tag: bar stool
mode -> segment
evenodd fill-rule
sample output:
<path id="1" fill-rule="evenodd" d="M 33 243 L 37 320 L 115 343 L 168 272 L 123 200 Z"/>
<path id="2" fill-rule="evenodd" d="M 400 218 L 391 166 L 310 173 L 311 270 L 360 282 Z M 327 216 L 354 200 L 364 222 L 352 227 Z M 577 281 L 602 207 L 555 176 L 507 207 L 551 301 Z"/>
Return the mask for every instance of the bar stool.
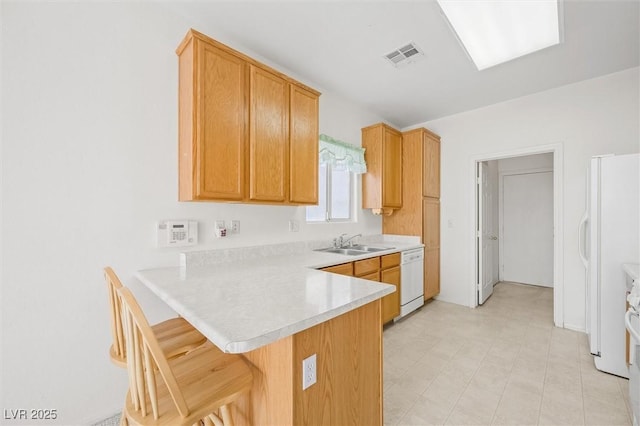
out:
<path id="1" fill-rule="evenodd" d="M 233 426 L 229 405 L 251 389 L 253 380 L 251 368 L 242 357 L 224 353 L 209 342 L 169 362 L 153 330 L 149 325 L 140 307 L 129 289 L 123 287 L 116 291 L 122 303 L 121 308 L 126 346 L 129 386 L 123 415 L 129 424 L 151 425 L 179 425 L 190 426 L 196 424 Z M 219 410 L 222 420 L 214 413 Z"/>
<path id="2" fill-rule="evenodd" d="M 168 359 L 172 359 L 198 347 L 205 343 L 207 339 L 183 318 L 178 317 L 161 322 L 151 327 L 163 352 Z M 110 348 L 110 357 L 113 363 L 121 367 L 126 367 L 126 351 L 121 311 L 121 306 L 118 300 L 117 292 L 123 285 L 111 267 L 104 267 L 104 274 L 108 289 L 111 315 L 111 326 L 113 342 Z"/>

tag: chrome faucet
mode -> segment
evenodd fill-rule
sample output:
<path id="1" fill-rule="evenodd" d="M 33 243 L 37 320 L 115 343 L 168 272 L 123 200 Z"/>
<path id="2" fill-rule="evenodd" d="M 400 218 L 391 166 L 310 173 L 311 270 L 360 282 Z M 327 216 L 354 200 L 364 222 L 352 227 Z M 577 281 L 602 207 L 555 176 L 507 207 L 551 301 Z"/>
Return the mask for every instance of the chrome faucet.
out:
<path id="1" fill-rule="evenodd" d="M 333 239 L 333 244 L 334 248 L 341 248 L 343 244 L 343 237 L 347 235 L 345 232 L 338 237 Z"/>
<path id="2" fill-rule="evenodd" d="M 357 237 L 361 237 L 362 235 L 363 234 L 359 234 L 353 235 L 353 236 L 346 239 L 342 238 L 348 234 L 342 234 L 339 238 L 338 236 L 337 242 L 339 243 L 338 247 L 342 248 L 347 246 L 347 243 L 349 243 L 349 247 L 353 245 L 352 240 Z"/>

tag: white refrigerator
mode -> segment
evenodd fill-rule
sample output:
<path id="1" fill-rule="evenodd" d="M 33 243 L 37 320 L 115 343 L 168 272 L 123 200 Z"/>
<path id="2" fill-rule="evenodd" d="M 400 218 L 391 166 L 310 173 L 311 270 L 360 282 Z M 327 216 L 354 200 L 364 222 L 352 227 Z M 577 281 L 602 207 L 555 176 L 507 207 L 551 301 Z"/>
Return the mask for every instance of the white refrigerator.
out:
<path id="1" fill-rule="evenodd" d="M 628 378 L 629 374 L 625 358 L 625 337 L 626 283 L 622 263 L 638 263 L 640 240 L 640 154 L 592 157 L 589 169 L 587 188 L 587 208 L 579 227 L 580 256 L 586 268 L 586 327 L 591 353 L 593 354 L 596 368 L 605 372 Z"/>

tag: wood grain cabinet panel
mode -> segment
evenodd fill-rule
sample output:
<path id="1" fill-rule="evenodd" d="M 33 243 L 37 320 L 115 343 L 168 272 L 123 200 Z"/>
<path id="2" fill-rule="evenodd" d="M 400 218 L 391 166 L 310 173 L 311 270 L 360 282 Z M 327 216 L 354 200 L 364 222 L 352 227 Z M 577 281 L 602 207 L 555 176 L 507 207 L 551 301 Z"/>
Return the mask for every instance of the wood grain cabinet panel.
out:
<path id="1" fill-rule="evenodd" d="M 423 177 L 423 194 L 425 197 L 440 198 L 440 139 L 432 136 L 431 134 L 426 134 L 424 138 L 424 158 L 423 162 L 424 166 Z"/>
<path id="2" fill-rule="evenodd" d="M 287 81 L 267 71 L 252 65 L 250 70 L 250 145 L 250 172 L 249 176 L 250 188 L 250 200 L 267 201 L 285 201 L 287 196 L 285 182 L 289 182 L 287 166 L 289 158 L 288 147 L 288 113 L 289 93 Z"/>
<path id="3" fill-rule="evenodd" d="M 425 249 L 436 248 L 440 248 L 440 201 L 437 199 L 429 198 L 425 198 L 423 203 L 424 237 L 423 243 L 425 244 Z"/>
<path id="4" fill-rule="evenodd" d="M 289 182 L 290 202 L 298 204 L 318 204 L 318 143 L 319 135 L 318 122 L 319 108 L 317 95 L 296 85 L 291 85 L 290 96 L 290 177 Z"/>
<path id="5" fill-rule="evenodd" d="M 371 273 L 359 276 L 357 277 L 360 278 L 368 280 L 380 282 L 380 271 L 376 271 Z"/>
<path id="6" fill-rule="evenodd" d="M 184 201 L 196 200 L 278 204 L 318 204 L 318 92 L 257 61 L 194 30 L 190 30 L 177 50 L 179 58 L 179 200 Z"/>
<path id="7" fill-rule="evenodd" d="M 424 128 L 419 128 L 402 133 L 402 171 L 403 203 L 402 207 L 391 215 L 383 217 L 383 234 L 392 234 L 420 236 L 425 246 L 425 268 L 424 277 L 425 299 L 431 298 L 438 294 L 440 290 L 440 178 L 440 137 Z"/>
<path id="8" fill-rule="evenodd" d="M 336 265 L 331 266 L 323 268 L 321 270 L 342 275 L 353 276 L 353 262 L 348 262 L 350 263 L 347 263 Z"/>
<path id="9" fill-rule="evenodd" d="M 384 128 L 383 149 L 383 157 L 382 164 L 383 168 L 382 181 L 383 190 L 382 191 L 382 200 L 383 208 L 391 208 L 396 209 L 402 207 L 402 135 L 393 129 L 386 127 Z"/>
<path id="10" fill-rule="evenodd" d="M 432 298 L 440 293 L 440 248 L 435 248 L 433 249 L 425 249 L 425 254 L 424 265 L 425 269 L 424 292 L 424 296 L 425 300 Z"/>
<path id="11" fill-rule="evenodd" d="M 401 254 L 399 253 L 392 253 L 394 254 L 390 254 L 381 256 L 381 269 L 386 269 L 391 267 L 400 265 L 401 259 Z"/>
<path id="12" fill-rule="evenodd" d="M 401 271 L 400 266 L 401 256 L 399 252 L 391 254 L 360 260 L 353 262 L 322 268 L 323 271 L 345 275 L 356 276 L 359 278 L 391 284 L 396 286 L 396 292 L 386 296 L 381 299 L 382 325 L 392 320 L 400 314 Z"/>
<path id="13" fill-rule="evenodd" d="M 247 137 L 245 124 L 246 100 L 246 63 L 239 58 L 201 39 L 191 38 L 179 53 L 179 174 L 180 178 L 179 193 L 179 200 L 242 200 L 244 196 L 245 174 L 245 149 Z"/>
<path id="14" fill-rule="evenodd" d="M 354 275 L 360 277 L 364 275 L 379 271 L 380 267 L 380 257 L 372 257 L 374 258 L 365 259 L 354 262 Z"/>
<path id="15" fill-rule="evenodd" d="M 400 314 L 401 271 L 400 266 L 396 266 L 382 270 L 380 274 L 380 282 L 393 285 L 396 287 L 396 291 L 382 298 L 382 324 L 386 323 L 392 320 Z"/>
<path id="16" fill-rule="evenodd" d="M 382 123 L 362 128 L 362 145 L 365 150 L 365 157 L 367 164 L 367 171 L 362 178 L 363 201 L 362 206 L 366 209 L 372 209 L 375 214 L 390 214 L 396 209 L 402 207 L 402 134 L 396 130 Z"/>
<path id="17" fill-rule="evenodd" d="M 400 266 L 401 258 L 401 253 L 395 253 L 381 256 L 381 266 L 380 281 L 384 283 L 391 284 L 396 286 L 396 291 L 393 293 L 382 298 L 382 322 L 384 324 L 392 320 L 400 314 L 401 286 L 401 270 Z"/>

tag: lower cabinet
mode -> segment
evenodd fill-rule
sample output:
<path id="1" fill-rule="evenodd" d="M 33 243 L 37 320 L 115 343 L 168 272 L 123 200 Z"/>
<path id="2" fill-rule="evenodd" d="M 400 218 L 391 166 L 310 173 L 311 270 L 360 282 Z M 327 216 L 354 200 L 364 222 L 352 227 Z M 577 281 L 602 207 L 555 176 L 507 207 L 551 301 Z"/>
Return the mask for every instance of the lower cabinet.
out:
<path id="1" fill-rule="evenodd" d="M 396 286 L 396 291 L 393 293 L 386 296 L 382 299 L 382 324 L 386 323 L 392 320 L 396 317 L 400 315 L 400 299 L 401 285 L 400 254 L 395 254 L 383 256 L 382 264 L 384 269 L 381 270 L 380 282 Z M 385 268 L 385 262 L 387 265 Z"/>
<path id="2" fill-rule="evenodd" d="M 353 276 L 353 262 L 348 262 L 350 263 L 341 264 L 328 267 L 322 268 L 323 271 L 334 273 L 342 275 Z"/>
<path id="3" fill-rule="evenodd" d="M 433 248 L 431 249 L 425 249 L 425 254 L 424 265 L 425 269 L 424 280 L 424 299 L 427 300 L 434 297 L 440 293 L 440 248 Z"/>
<path id="4" fill-rule="evenodd" d="M 344 275 L 352 276 L 373 281 L 376 281 L 396 286 L 396 292 L 386 296 L 381 299 L 382 309 L 382 325 L 392 320 L 400 314 L 400 284 L 401 280 L 400 259 L 400 253 L 396 253 L 387 255 L 322 268 L 323 271 Z"/>

